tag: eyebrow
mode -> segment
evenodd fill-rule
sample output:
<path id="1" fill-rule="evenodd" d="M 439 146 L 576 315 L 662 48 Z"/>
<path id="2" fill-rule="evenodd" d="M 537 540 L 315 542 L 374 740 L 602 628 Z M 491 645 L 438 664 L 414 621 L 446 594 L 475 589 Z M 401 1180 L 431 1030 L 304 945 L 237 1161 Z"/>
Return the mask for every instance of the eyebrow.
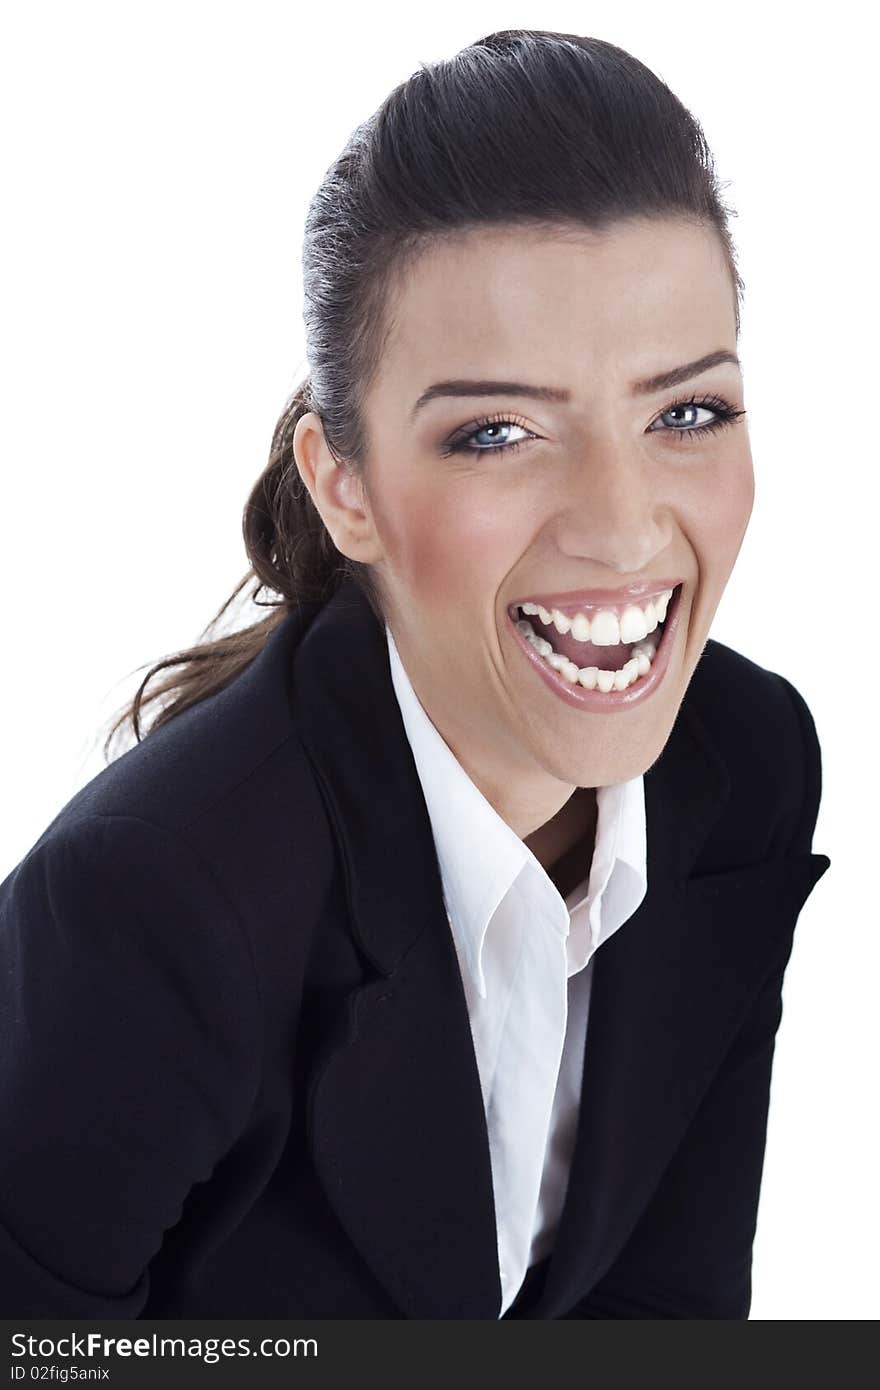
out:
<path id="1" fill-rule="evenodd" d="M 423 392 L 414 405 L 410 418 L 414 418 L 419 409 L 431 400 L 443 397 L 517 395 L 557 403 L 568 403 L 571 399 L 571 392 L 564 388 L 532 385 L 508 381 L 453 379 L 435 383 Z M 634 395 L 650 394 L 677 386 L 718 365 L 730 363 L 741 369 L 741 363 L 736 354 L 728 350 L 718 349 L 690 362 L 660 372 L 647 378 L 633 382 L 630 389 Z"/>

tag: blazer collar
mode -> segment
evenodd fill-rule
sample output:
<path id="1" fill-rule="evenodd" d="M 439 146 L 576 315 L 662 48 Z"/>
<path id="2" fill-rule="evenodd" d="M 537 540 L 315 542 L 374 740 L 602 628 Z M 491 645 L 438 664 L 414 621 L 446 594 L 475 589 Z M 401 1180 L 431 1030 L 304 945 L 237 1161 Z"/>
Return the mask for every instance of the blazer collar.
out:
<path id="1" fill-rule="evenodd" d="M 488 1136 L 463 987 L 446 914 L 429 817 L 392 685 L 385 634 L 361 592 L 350 580 L 304 626 L 293 660 L 290 693 L 302 739 L 330 816 L 343 869 L 351 930 L 375 973 L 340 1002 L 339 1025 L 311 1078 L 307 1126 L 313 1159 L 328 1198 L 353 1243 L 406 1317 L 497 1318 L 501 1299 Z M 817 875 L 809 858 L 723 874 L 723 893 L 691 893 L 688 875 L 730 792 L 727 773 L 687 695 L 665 748 L 645 776 L 648 859 L 648 897 L 595 957 L 581 1106 L 566 1199 L 543 1293 L 532 1316 L 554 1317 L 587 1292 L 610 1264 L 670 1158 L 792 919 Z"/>

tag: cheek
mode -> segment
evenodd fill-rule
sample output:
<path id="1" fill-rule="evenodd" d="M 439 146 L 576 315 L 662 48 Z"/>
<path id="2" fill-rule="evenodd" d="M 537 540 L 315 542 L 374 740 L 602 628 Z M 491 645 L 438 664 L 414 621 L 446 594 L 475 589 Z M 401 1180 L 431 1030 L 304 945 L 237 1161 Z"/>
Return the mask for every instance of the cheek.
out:
<path id="1" fill-rule="evenodd" d="M 754 477 L 750 452 L 746 450 L 743 455 L 730 460 L 727 465 L 703 479 L 691 507 L 692 536 L 702 558 L 704 576 L 717 586 L 723 587 L 735 562 L 744 537 L 754 502 Z"/>
<path id="2" fill-rule="evenodd" d="M 391 575 L 419 604 L 455 608 L 488 597 L 491 603 L 500 585 L 529 541 L 520 535 L 516 512 L 479 486 L 479 479 L 463 479 L 458 487 L 399 489 L 379 507 L 373 501 L 373 514 Z"/>

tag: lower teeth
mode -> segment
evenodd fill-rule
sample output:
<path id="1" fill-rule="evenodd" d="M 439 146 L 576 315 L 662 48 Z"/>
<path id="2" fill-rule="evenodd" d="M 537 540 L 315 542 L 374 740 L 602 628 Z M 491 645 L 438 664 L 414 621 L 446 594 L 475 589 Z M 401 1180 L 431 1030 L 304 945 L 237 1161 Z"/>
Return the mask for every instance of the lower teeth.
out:
<path id="1" fill-rule="evenodd" d="M 531 623 L 521 618 L 515 624 L 536 653 L 571 684 L 579 684 L 587 689 L 597 689 L 604 693 L 623 691 L 647 674 L 656 653 L 656 644 L 647 639 L 635 644 L 630 658 L 620 670 L 605 670 L 595 667 L 578 668 L 575 663 L 562 654 L 555 652 L 549 641 L 535 633 Z"/>

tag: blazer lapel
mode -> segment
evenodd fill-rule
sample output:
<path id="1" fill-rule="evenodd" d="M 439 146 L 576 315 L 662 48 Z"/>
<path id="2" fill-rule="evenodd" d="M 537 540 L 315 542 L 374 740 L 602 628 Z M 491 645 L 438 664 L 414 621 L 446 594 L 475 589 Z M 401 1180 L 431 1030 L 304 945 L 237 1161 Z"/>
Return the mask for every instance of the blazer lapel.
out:
<path id="1" fill-rule="evenodd" d="M 307 1125 L 313 1160 L 333 1208 L 359 1252 L 406 1316 L 413 1318 L 496 1318 L 501 1300 L 488 1134 L 463 988 L 446 914 L 429 816 L 392 685 L 384 632 L 358 589 L 349 580 L 317 616 L 295 652 L 292 689 L 302 737 L 323 793 L 341 853 L 352 933 L 376 974 L 346 997 L 337 1031 L 311 1077 Z"/>
<path id="2" fill-rule="evenodd" d="M 348 580 L 318 613 L 295 652 L 291 690 L 304 743 L 323 794 L 341 853 L 352 934 L 375 975 L 346 996 L 336 1031 L 312 1075 L 308 1119 L 312 1158 L 337 1216 L 376 1277 L 409 1318 L 498 1318 L 501 1298 L 488 1133 L 464 994 L 448 923 L 428 812 L 392 685 L 384 632 L 357 586 Z M 819 855 L 690 880 L 691 868 L 728 795 L 728 775 L 686 699 L 664 751 L 645 777 L 649 892 L 635 915 L 598 950 L 595 961 L 577 1138 L 562 1217 L 544 1288 L 529 1316 L 556 1317 L 593 1286 L 613 1261 L 663 1172 L 785 935 L 826 861 Z"/>

